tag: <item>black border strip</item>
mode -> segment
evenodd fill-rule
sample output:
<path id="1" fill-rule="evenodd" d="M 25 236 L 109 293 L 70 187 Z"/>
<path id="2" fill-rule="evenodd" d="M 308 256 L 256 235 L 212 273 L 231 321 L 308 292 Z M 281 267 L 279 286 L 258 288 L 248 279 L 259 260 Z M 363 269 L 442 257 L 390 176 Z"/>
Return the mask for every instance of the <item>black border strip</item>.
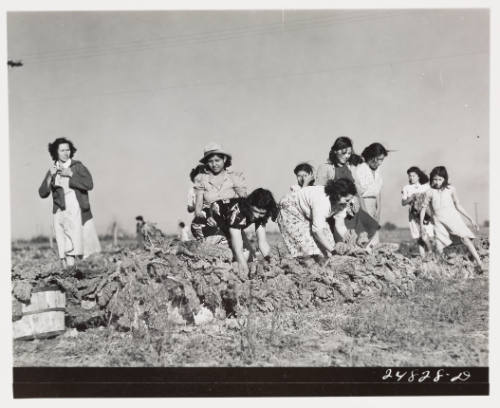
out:
<path id="1" fill-rule="evenodd" d="M 489 395 L 489 367 L 440 367 L 432 368 L 410 367 L 397 367 L 392 370 L 415 370 L 420 373 L 425 370 L 441 370 L 449 376 L 444 375 L 437 383 L 430 378 L 423 383 L 382 379 L 387 368 L 383 367 L 343 368 L 336 367 L 250 368 L 116 368 L 14 367 L 14 398 L 94 397 L 232 397 L 255 396 L 354 396 Z M 464 370 L 468 371 L 471 375 L 467 381 L 450 382 L 451 377 Z"/>

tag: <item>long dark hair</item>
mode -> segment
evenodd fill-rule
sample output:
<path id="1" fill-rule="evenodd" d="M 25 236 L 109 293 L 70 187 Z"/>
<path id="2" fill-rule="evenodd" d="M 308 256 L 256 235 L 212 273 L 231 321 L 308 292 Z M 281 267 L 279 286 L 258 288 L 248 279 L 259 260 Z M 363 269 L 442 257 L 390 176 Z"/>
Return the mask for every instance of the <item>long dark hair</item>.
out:
<path id="1" fill-rule="evenodd" d="M 420 184 L 424 184 L 429 182 L 429 178 L 419 167 L 413 166 L 407 170 L 407 172 L 408 176 L 411 172 L 416 173 L 418 175 L 419 181 Z"/>
<path id="2" fill-rule="evenodd" d="M 352 180 L 345 178 L 341 178 L 336 180 L 329 180 L 326 184 L 324 189 L 327 196 L 329 197 L 332 207 L 337 205 L 339 202 L 341 197 L 345 197 L 349 195 L 356 195 L 357 193 L 355 185 Z"/>
<path id="3" fill-rule="evenodd" d="M 73 143 L 69 140 L 63 137 L 61 138 L 56 138 L 53 142 L 48 144 L 48 150 L 51 157 L 54 161 L 58 161 L 58 149 L 61 144 L 67 144 L 69 145 L 70 153 L 70 158 L 72 158 L 77 150 Z"/>
<path id="4" fill-rule="evenodd" d="M 260 222 L 264 225 L 266 224 L 268 219 L 270 218 L 275 222 L 278 215 L 278 207 L 274 198 L 271 191 L 262 188 L 258 188 L 253 191 L 243 200 L 242 205 L 242 209 L 246 214 L 250 214 L 250 205 L 260 209 L 266 210 L 266 214 Z"/>
<path id="5" fill-rule="evenodd" d="M 445 167 L 443 166 L 438 166 L 434 168 L 433 169 L 430 174 L 430 178 L 431 182 L 432 180 L 435 176 L 439 176 L 444 178 L 443 185 L 442 183 L 441 189 L 447 188 L 450 184 L 449 183 L 449 178 L 448 173 Z"/>
<path id="6" fill-rule="evenodd" d="M 348 148 L 353 149 L 352 153 L 347 162 L 353 166 L 357 166 L 363 162 L 362 158 L 358 155 L 354 153 L 353 144 L 351 139 L 345 136 L 341 136 L 336 139 L 330 150 L 328 159 L 336 168 L 339 164 L 335 152 Z"/>
<path id="7" fill-rule="evenodd" d="M 364 159 L 366 162 L 381 155 L 387 156 L 388 152 L 385 147 L 381 144 L 376 142 L 371 144 L 363 150 L 362 154 L 361 154 Z"/>

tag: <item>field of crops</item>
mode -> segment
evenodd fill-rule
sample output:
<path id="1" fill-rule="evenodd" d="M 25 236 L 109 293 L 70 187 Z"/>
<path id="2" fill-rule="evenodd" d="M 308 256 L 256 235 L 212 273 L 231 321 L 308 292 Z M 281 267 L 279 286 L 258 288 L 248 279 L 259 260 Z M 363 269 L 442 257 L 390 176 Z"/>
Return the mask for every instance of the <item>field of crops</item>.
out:
<path id="1" fill-rule="evenodd" d="M 53 338 L 14 342 L 14 365 L 19 366 L 428 366 L 487 366 L 488 356 L 488 272 L 478 275 L 461 245 L 452 245 L 444 259 L 433 258 L 423 262 L 417 257 L 405 230 L 383 231 L 383 243 L 370 255 L 348 246 L 338 246 L 336 255 L 328 263 L 298 262 L 288 256 L 279 235 L 272 237 L 273 253 L 271 263 L 259 258 L 254 262 L 248 275 L 241 274 L 232 262 L 230 250 L 192 242 L 182 243 L 152 228 L 148 236 L 146 250 L 137 249 L 131 241 L 119 242 L 119 246 L 104 245 L 104 252 L 80 262 L 74 269 L 61 270 L 55 254 L 47 245 L 12 244 L 13 320 L 21 318 L 21 304 L 29 302 L 32 289 L 45 285 L 56 285 L 66 293 L 66 333 Z M 489 241 L 484 237 L 476 241 L 483 259 L 488 263 Z"/>

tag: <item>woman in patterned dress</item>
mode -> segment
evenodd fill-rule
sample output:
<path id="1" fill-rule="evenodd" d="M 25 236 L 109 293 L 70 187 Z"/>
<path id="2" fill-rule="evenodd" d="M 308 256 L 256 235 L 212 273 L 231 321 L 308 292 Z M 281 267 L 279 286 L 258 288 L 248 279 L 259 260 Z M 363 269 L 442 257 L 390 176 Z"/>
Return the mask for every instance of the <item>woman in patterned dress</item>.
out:
<path id="1" fill-rule="evenodd" d="M 293 257 L 299 257 L 317 255 L 329 256 L 334 249 L 335 241 L 327 221 L 328 218 L 345 209 L 356 193 L 354 183 L 347 179 L 340 179 L 335 181 L 330 179 L 325 186 L 313 186 L 305 187 L 298 191 L 287 194 L 279 203 L 279 213 L 277 221 L 286 246 Z"/>

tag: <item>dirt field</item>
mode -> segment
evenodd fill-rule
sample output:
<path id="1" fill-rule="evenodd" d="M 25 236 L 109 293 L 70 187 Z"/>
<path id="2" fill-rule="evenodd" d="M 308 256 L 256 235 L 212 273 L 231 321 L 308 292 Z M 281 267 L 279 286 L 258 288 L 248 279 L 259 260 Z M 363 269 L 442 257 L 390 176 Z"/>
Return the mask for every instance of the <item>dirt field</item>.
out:
<path id="1" fill-rule="evenodd" d="M 449 275 L 444 279 L 413 278 L 411 288 L 405 291 L 397 290 L 410 282 L 402 278 L 388 289 L 367 292 L 361 291 L 350 298 L 332 291 L 330 297 L 314 292 L 309 305 L 294 308 L 274 305 L 264 312 L 249 301 L 241 313 L 217 315 L 203 324 L 174 323 L 170 320 L 159 330 L 143 330 L 132 325 L 127 329 L 110 319 L 81 330 L 69 327 L 65 334 L 46 340 L 14 341 L 14 366 L 344 366 L 483 366 L 488 364 L 488 274 Z M 56 258 L 47 247 L 42 247 L 37 250 L 21 251 L 24 257 L 33 256 L 33 262 L 48 262 Z M 388 266 L 403 262 L 408 271 L 419 261 L 385 253 L 379 255 L 387 257 Z M 408 239 L 406 229 L 383 233 L 382 240 L 399 243 Z M 429 263 L 428 268 L 439 274 L 439 269 L 469 267 L 469 261 L 464 257 L 463 265 L 445 266 L 437 262 Z M 274 236 L 274 250 L 280 247 L 280 237 Z M 356 258 L 344 256 L 346 262 L 357 262 Z M 13 266 L 20 261 L 13 255 Z M 374 281 L 374 289 L 381 285 Z M 396 245 L 390 247 L 397 252 Z"/>

